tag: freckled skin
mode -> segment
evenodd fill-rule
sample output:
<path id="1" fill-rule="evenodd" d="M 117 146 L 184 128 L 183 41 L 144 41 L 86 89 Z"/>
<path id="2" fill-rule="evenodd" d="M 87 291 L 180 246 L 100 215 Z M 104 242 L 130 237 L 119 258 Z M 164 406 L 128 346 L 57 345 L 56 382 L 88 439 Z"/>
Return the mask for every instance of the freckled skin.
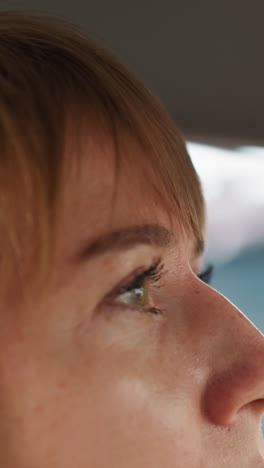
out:
<path id="1" fill-rule="evenodd" d="M 94 166 L 84 161 L 79 181 L 68 179 L 60 211 L 56 261 L 48 289 L 37 297 L 33 296 L 12 306 L 5 304 L 0 332 L 0 466 L 16 468 L 179 468 L 263 468 L 261 457 L 263 446 L 259 426 L 260 416 L 264 409 L 264 338 L 240 312 L 222 296 L 199 280 L 195 274 L 197 259 L 192 259 L 193 238 L 183 238 L 176 213 L 171 226 L 179 240 L 176 247 L 168 250 L 150 246 L 139 246 L 130 251 L 94 260 L 70 273 L 66 261 L 84 240 L 105 231 L 107 215 L 110 211 L 110 196 L 113 180 L 108 166 L 100 166 L 100 147 L 94 146 Z M 170 228 L 168 213 L 146 179 L 140 174 L 136 165 L 129 170 L 130 177 L 121 177 L 116 205 L 111 215 L 111 229 L 144 222 L 158 222 Z M 157 254 L 162 256 L 167 272 L 161 288 L 153 290 L 153 297 L 158 306 L 166 311 L 162 315 L 153 315 L 120 307 L 109 309 L 103 299 L 112 288 L 139 267 L 148 267 Z M 130 150 L 136 154 L 140 151 L 131 143 Z M 99 179 L 101 184 L 88 183 Z"/>

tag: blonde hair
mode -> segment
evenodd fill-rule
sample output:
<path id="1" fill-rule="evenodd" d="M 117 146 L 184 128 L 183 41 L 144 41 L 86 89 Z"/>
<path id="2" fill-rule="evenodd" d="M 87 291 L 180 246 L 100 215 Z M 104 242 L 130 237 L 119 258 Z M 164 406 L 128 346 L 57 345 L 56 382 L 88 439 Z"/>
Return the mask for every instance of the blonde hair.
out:
<path id="1" fill-rule="evenodd" d="M 54 234 L 58 196 L 64 157 L 66 125 L 68 117 L 77 125 L 83 119 L 100 120 L 103 133 L 108 125 L 118 148 L 118 132 L 125 130 L 142 146 L 160 180 L 160 191 L 178 206 L 184 222 L 194 233 L 196 237 L 200 237 L 204 221 L 204 205 L 199 181 L 186 150 L 184 141 L 169 115 L 158 99 L 135 77 L 131 71 L 107 50 L 74 25 L 62 19 L 26 12 L 2 11 L 0 15 L 0 238 L 1 242 L 0 269 L 1 287 L 7 286 L 15 272 L 22 271 L 29 259 L 27 245 L 31 246 L 30 262 L 36 278 L 38 272 L 47 272 L 50 263 Z M 119 153 L 118 164 L 122 164 L 122 157 Z"/>

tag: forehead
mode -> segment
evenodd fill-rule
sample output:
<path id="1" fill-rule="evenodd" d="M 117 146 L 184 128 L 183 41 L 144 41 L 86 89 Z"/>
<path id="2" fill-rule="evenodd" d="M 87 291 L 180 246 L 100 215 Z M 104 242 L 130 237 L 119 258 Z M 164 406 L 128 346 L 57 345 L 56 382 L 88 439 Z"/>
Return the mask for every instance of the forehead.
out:
<path id="1" fill-rule="evenodd" d="M 167 206 L 159 190 L 159 176 L 146 157 L 145 153 L 138 143 L 130 138 L 123 138 L 119 149 L 121 154 L 117 155 L 113 139 L 105 137 L 85 138 L 83 145 L 78 145 L 78 149 L 70 144 L 65 153 L 66 162 L 63 180 L 61 198 L 59 202 L 58 237 L 61 250 L 71 250 L 72 246 L 81 243 L 83 239 L 91 239 L 108 231 L 125 227 L 134 224 L 158 222 L 170 227 L 170 218 Z M 75 154 L 80 150 L 82 154 Z"/>

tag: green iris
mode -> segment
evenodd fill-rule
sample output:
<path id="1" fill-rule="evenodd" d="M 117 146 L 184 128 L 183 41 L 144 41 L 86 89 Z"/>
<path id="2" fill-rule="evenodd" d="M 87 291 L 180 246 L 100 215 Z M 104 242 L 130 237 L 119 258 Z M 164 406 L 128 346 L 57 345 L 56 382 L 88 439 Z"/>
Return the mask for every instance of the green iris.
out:
<path id="1" fill-rule="evenodd" d="M 138 306 L 146 306 L 147 304 L 147 295 L 146 286 L 144 285 L 140 285 L 142 286 L 135 287 L 120 294 L 116 296 L 116 300 L 119 302 L 123 302 L 129 304 Z"/>

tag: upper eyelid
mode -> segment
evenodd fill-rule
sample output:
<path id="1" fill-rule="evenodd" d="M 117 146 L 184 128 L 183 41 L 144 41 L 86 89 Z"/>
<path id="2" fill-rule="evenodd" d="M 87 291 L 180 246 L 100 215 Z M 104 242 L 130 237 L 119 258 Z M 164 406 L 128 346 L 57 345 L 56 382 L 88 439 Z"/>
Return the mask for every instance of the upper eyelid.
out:
<path id="1" fill-rule="evenodd" d="M 120 294 L 126 291 L 132 290 L 135 286 L 135 284 L 141 282 L 145 277 L 144 273 L 140 273 L 142 274 L 137 275 L 130 281 L 126 283 L 118 289 L 117 293 Z"/>
<path id="2" fill-rule="evenodd" d="M 118 294 L 122 287 L 124 287 L 127 285 L 131 284 L 138 278 L 143 275 L 146 270 L 141 267 L 142 268 L 139 268 L 129 275 L 128 275 L 127 279 L 124 279 L 108 293 L 106 297 L 109 298 L 110 298 L 115 295 Z"/>
<path id="3" fill-rule="evenodd" d="M 164 267 L 161 263 L 161 257 L 156 257 L 148 268 L 144 267 L 141 267 L 136 270 L 131 275 L 130 274 L 126 280 L 122 280 L 107 296 L 107 297 L 111 297 L 119 293 L 123 287 L 125 291 L 131 284 L 132 287 L 134 282 L 142 280 L 146 277 L 146 279 L 151 276 L 151 270 L 153 270 L 155 275 L 155 270 L 160 267 L 158 266 Z"/>

